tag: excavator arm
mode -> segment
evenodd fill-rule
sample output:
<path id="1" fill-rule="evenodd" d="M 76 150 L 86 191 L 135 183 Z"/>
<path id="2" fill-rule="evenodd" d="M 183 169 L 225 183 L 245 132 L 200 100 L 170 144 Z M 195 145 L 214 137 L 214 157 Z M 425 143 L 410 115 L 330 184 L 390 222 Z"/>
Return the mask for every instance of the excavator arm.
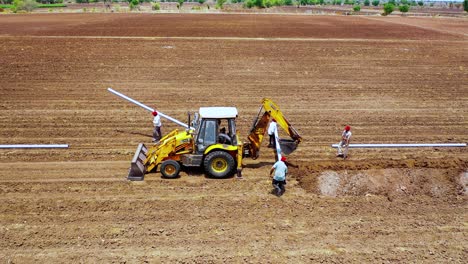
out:
<path id="1" fill-rule="evenodd" d="M 254 159 L 258 158 L 261 145 L 269 124 L 270 119 L 275 119 L 278 125 L 289 135 L 291 139 L 280 139 L 279 142 L 281 150 L 284 154 L 291 154 L 302 140 L 302 138 L 294 127 L 289 122 L 283 114 L 280 109 L 272 100 L 264 98 L 256 118 L 255 118 L 248 137 L 248 142 L 245 143 L 244 147 L 245 155 L 253 158 Z"/>

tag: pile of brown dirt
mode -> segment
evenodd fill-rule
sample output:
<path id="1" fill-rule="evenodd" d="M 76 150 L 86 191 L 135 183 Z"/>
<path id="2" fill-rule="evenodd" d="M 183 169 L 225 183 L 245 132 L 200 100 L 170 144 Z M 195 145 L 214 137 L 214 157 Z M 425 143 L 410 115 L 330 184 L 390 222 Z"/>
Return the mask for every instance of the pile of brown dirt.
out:
<path id="1" fill-rule="evenodd" d="M 326 196 L 336 197 L 341 196 L 384 195 L 388 197 L 411 195 L 427 195 L 431 197 L 451 196 L 457 194 L 467 194 L 467 162 L 459 159 L 435 160 L 418 160 L 410 159 L 412 160 L 364 162 L 319 162 L 313 165 L 303 165 L 296 169 L 292 169 L 295 176 L 296 174 L 301 187 L 310 192 Z"/>

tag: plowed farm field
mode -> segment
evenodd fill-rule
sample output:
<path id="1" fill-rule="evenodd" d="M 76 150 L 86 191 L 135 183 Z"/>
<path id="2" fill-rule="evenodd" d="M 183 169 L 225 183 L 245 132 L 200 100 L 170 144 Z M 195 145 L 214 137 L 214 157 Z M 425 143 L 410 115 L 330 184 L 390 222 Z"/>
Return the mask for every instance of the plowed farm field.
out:
<path id="1" fill-rule="evenodd" d="M 331 144 L 338 143 L 343 126 L 351 125 L 353 134 L 352 143 L 467 143 L 468 136 L 468 20 L 441 18 L 329 16 L 261 14 L 40 14 L 0 15 L 0 144 L 70 144 L 68 149 L 0 149 L 0 260 L 4 263 L 372 263 L 465 263 L 468 258 L 468 148 L 395 148 L 351 149 L 348 160 L 337 159 Z M 279 198 L 271 194 L 270 169 L 275 156 L 263 141 L 260 159 L 244 159 L 243 179 L 209 179 L 200 171 L 183 171 L 180 178 L 172 180 L 162 179 L 160 173 L 147 174 L 143 182 L 126 181 L 129 164 L 139 142 L 151 144 L 152 116 L 149 112 L 108 92 L 108 86 L 183 122 L 187 122 L 187 112 L 194 112 L 203 106 L 234 106 L 239 110 L 238 129 L 244 140 L 264 97 L 276 102 L 304 140 L 288 158 L 291 163 L 286 194 Z M 182 127 L 163 118 L 163 134 Z"/>

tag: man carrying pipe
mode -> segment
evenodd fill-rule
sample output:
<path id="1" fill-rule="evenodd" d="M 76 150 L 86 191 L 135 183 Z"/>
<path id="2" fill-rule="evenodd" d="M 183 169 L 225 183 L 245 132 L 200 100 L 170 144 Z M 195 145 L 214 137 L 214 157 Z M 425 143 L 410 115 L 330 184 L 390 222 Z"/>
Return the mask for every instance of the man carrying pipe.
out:
<path id="1" fill-rule="evenodd" d="M 111 88 L 108 88 L 107 90 L 115 95 L 116 95 L 139 106 L 143 108 L 148 111 L 152 112 L 156 111 L 156 110 L 147 106 L 142 103 L 135 100 L 123 94 L 116 91 Z M 158 116 L 160 116 L 167 119 L 168 120 L 173 122 L 186 128 L 187 129 L 195 129 L 192 127 L 190 127 L 186 124 L 176 119 L 162 113 L 163 112 L 158 111 Z"/>

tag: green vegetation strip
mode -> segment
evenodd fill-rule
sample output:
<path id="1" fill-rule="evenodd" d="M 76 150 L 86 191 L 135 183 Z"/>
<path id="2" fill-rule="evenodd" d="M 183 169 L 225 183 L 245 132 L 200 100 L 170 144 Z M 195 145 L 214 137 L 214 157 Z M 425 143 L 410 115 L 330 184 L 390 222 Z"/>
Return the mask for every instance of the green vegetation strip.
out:
<path id="1" fill-rule="evenodd" d="M 52 8 L 67 7 L 67 5 L 65 4 L 38 4 L 38 8 Z"/>
<path id="2" fill-rule="evenodd" d="M 65 4 L 38 4 L 37 7 L 40 8 L 58 8 L 67 7 L 67 5 Z M 10 9 L 14 7 L 13 5 L 4 4 L 0 4 L 0 8 L 6 9 L 6 8 Z"/>

